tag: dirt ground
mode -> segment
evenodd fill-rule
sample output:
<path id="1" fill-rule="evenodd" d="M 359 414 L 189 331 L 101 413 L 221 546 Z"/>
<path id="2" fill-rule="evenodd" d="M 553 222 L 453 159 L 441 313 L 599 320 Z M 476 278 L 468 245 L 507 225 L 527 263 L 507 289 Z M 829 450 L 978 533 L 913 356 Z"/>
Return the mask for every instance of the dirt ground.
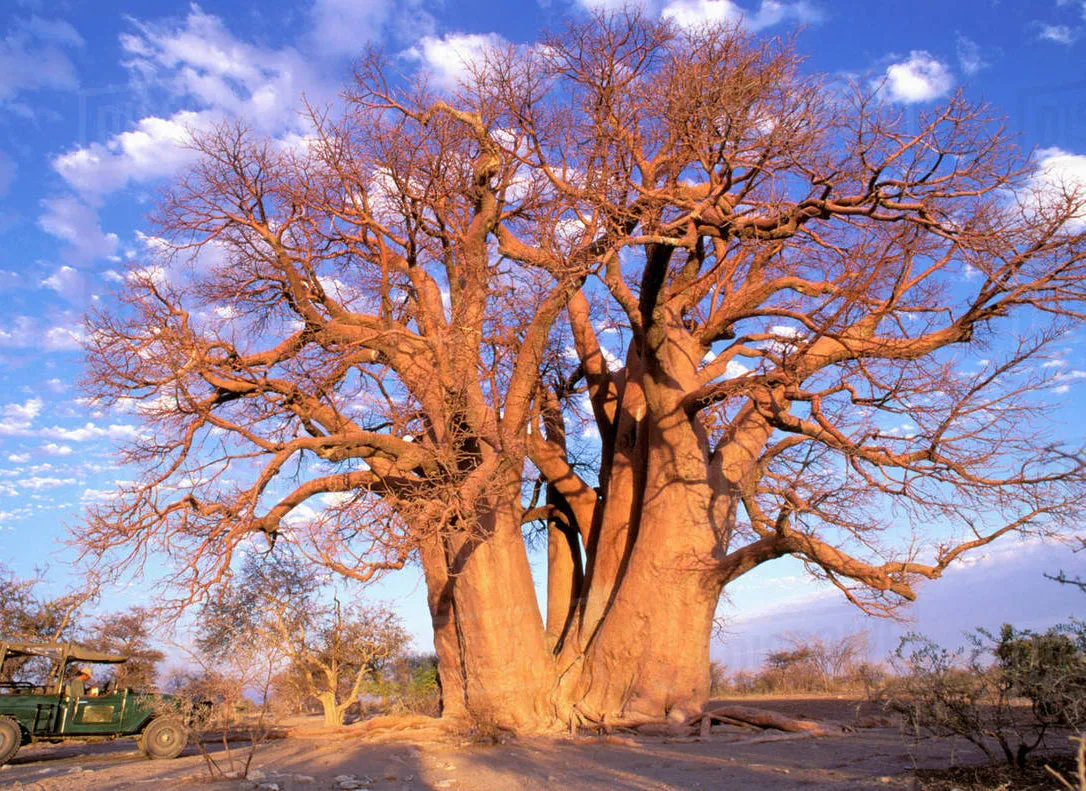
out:
<path id="1" fill-rule="evenodd" d="M 179 760 L 150 762 L 139 755 L 132 740 L 88 744 L 32 745 L 23 748 L 10 764 L 0 768 L 0 788 L 72 791 L 79 789 L 258 789 L 262 791 L 302 791 L 366 789 L 373 791 L 423 791 L 430 788 L 463 791 L 512 791 L 561 788 L 609 791 L 620 789 L 827 789 L 918 788 L 911 770 L 981 762 L 982 755 L 967 744 L 928 739 L 913 744 L 871 704 L 836 698 L 745 698 L 737 702 L 799 717 L 846 725 L 844 734 L 814 738 L 770 731 L 758 732 L 731 726 L 715 726 L 710 736 L 697 740 L 622 734 L 568 738 L 525 738 L 493 743 L 456 739 L 375 743 L 352 735 L 307 733 L 304 726 L 289 737 L 265 741 L 255 752 L 248 779 L 210 779 L 204 757 L 191 745 Z M 245 742 L 234 742 L 228 754 L 221 744 L 206 744 L 213 758 L 226 769 L 239 766 L 247 751 Z"/>

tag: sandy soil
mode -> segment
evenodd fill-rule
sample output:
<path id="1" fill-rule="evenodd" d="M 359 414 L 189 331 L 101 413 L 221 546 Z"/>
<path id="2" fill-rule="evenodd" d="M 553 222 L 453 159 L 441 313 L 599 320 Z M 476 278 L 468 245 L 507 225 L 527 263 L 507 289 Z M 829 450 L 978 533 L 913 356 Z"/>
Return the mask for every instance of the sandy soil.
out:
<path id="1" fill-rule="evenodd" d="M 562 788 L 608 791 L 615 789 L 833 789 L 914 788 L 912 768 L 979 762 L 982 756 L 966 745 L 928 739 L 913 745 L 869 703 L 833 698 L 743 698 L 741 703 L 806 718 L 839 723 L 849 728 L 843 735 L 813 738 L 716 725 L 708 738 L 696 740 L 621 734 L 560 739 L 526 738 L 494 744 L 453 739 L 375 743 L 352 736 L 297 732 L 292 737 L 266 741 L 255 752 L 248 779 L 211 780 L 204 757 L 191 745 L 179 760 L 150 762 L 139 755 L 131 739 L 92 744 L 31 745 L 23 748 L 10 764 L 0 769 L 0 787 L 62 791 L 81 789 L 259 789 L 263 791 L 303 791 L 365 789 L 376 791 L 422 791 L 426 789 L 455 789 L 461 791 L 512 791 Z M 227 752 L 221 744 L 206 744 L 211 755 L 224 769 L 238 768 L 248 750 L 240 740 Z"/>

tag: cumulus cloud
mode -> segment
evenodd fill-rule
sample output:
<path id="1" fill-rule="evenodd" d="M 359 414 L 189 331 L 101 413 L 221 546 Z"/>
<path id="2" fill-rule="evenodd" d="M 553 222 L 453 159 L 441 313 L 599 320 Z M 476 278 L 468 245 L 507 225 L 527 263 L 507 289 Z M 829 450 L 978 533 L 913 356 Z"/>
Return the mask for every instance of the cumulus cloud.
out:
<path id="1" fill-rule="evenodd" d="M 24 435 L 29 432 L 35 419 L 42 412 L 43 400 L 35 397 L 21 403 L 13 403 L 5 405 L 0 410 L 0 435 Z"/>
<path id="2" fill-rule="evenodd" d="M 473 63 L 480 63 L 488 50 L 503 46 L 505 42 L 499 35 L 493 33 L 485 34 L 469 34 L 451 33 L 441 37 L 425 36 L 402 55 L 407 58 L 418 61 L 425 70 L 430 74 L 435 85 L 446 90 L 452 90 L 469 75 Z"/>
<path id="3" fill-rule="evenodd" d="M 1072 153 L 1056 147 L 1037 150 L 1035 154 L 1037 169 L 1029 186 L 1029 191 L 1025 198 L 1028 208 L 1035 211 L 1043 210 L 1044 206 L 1062 201 L 1067 195 L 1077 194 L 1080 201 L 1086 200 L 1086 155 Z M 1069 230 L 1075 231 L 1086 229 L 1086 211 L 1082 211 L 1069 225 Z"/>
<path id="4" fill-rule="evenodd" d="M 55 351 L 62 352 L 82 349 L 83 337 L 83 328 L 77 315 L 66 312 L 57 315 L 52 319 L 58 323 L 51 326 L 43 326 L 42 322 L 30 316 L 16 316 L 8 323 L 0 326 L 0 348 L 19 349 L 34 349 L 51 352 Z"/>
<path id="5" fill-rule="evenodd" d="M 48 328 L 45 332 L 41 344 L 42 348 L 47 351 L 74 351 L 83 349 L 84 333 L 81 325 L 62 324 Z"/>
<path id="6" fill-rule="evenodd" d="M 129 185 L 154 182 L 181 172 L 195 160 L 197 154 L 185 146 L 192 136 L 225 119 L 242 118 L 258 132 L 271 135 L 297 135 L 304 128 L 296 110 L 303 91 L 318 104 L 331 95 L 331 87 L 322 84 L 306 59 L 292 47 L 273 49 L 247 43 L 234 36 L 218 17 L 205 13 L 195 4 L 183 21 L 166 24 L 133 22 L 135 32 L 122 35 L 121 42 L 134 89 L 150 93 L 165 91 L 182 108 L 169 115 L 148 116 L 138 121 L 133 128 L 105 140 L 69 151 L 53 160 L 54 169 L 82 196 L 92 202 Z"/>
<path id="7" fill-rule="evenodd" d="M 0 326 L 0 347 L 13 348 L 19 348 L 33 345 L 33 341 L 37 330 L 36 324 L 33 318 L 29 316 L 16 316 L 7 326 Z"/>
<path id="8" fill-rule="evenodd" d="M 920 50 L 913 50 L 907 59 L 890 64 L 876 85 L 890 101 L 905 103 L 927 102 L 941 97 L 950 92 L 954 85 L 954 78 L 948 66 L 927 52 Z"/>
<path id="9" fill-rule="evenodd" d="M 115 254 L 119 243 L 116 234 L 104 233 L 100 226 L 96 212 L 73 195 L 42 199 L 41 204 L 45 211 L 39 218 L 38 224 L 41 229 L 67 243 L 66 255 L 72 260 L 83 261 L 109 257 Z"/>
<path id="10" fill-rule="evenodd" d="M 275 49 L 257 46 L 243 41 L 232 34 L 218 17 L 206 13 L 194 5 L 181 24 L 163 25 L 135 22 L 136 32 L 122 37 L 121 45 L 130 58 L 126 63 L 137 84 L 167 88 L 177 97 L 190 103 L 231 116 L 243 117 L 258 129 L 273 133 L 298 123 L 295 111 L 301 91 L 319 88 L 315 75 L 306 59 L 292 47 Z"/>
<path id="11" fill-rule="evenodd" d="M 80 194 L 92 200 L 132 184 L 147 183 L 179 172 L 195 160 L 197 154 L 185 146 L 193 133 L 209 127 L 215 118 L 207 112 L 180 111 L 169 118 L 149 117 L 140 120 L 134 129 L 114 136 L 105 143 L 94 143 L 58 156 L 53 162 L 53 167 Z"/>
<path id="12" fill-rule="evenodd" d="M 21 480 L 20 484 L 34 490 L 47 489 L 76 484 L 77 480 L 73 478 L 59 478 L 51 476 L 34 476 Z"/>
<path id="13" fill-rule="evenodd" d="M 65 456 L 73 453 L 73 449 L 69 446 L 56 443 L 48 443 L 40 447 L 42 451 L 50 455 Z"/>
<path id="14" fill-rule="evenodd" d="M 74 66 L 65 50 L 83 45 L 83 41 L 73 26 L 61 20 L 49 20 L 34 16 L 29 19 L 16 20 L 9 29 L 5 37 L 0 40 L 0 102 L 15 98 L 19 93 L 43 89 L 73 89 L 79 86 Z"/>
<path id="15" fill-rule="evenodd" d="M 738 24 L 751 31 L 757 31 L 783 23 L 813 24 L 822 21 L 822 13 L 818 7 L 804 0 L 788 3 L 777 0 L 763 0 L 756 9 L 746 10 L 731 0 L 673 0 L 663 8 L 661 16 L 680 26 L 689 28 L 717 24 Z"/>
<path id="16" fill-rule="evenodd" d="M 53 274 L 41 281 L 41 287 L 50 289 L 71 302 L 79 301 L 84 294 L 85 280 L 82 274 L 74 268 L 66 265 L 57 269 Z"/>

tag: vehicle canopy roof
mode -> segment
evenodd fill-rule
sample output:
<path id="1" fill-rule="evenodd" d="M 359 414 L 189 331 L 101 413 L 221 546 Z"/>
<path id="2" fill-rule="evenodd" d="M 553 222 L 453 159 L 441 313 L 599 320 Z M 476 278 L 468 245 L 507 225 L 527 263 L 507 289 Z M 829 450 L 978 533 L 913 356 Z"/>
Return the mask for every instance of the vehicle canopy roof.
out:
<path id="1" fill-rule="evenodd" d="M 34 656 L 46 657 L 54 660 L 61 659 L 66 663 L 77 662 L 119 664 L 128 661 L 130 657 L 126 655 L 98 652 L 76 643 L 38 642 L 21 642 L 0 640 L 0 661 L 7 657 Z"/>

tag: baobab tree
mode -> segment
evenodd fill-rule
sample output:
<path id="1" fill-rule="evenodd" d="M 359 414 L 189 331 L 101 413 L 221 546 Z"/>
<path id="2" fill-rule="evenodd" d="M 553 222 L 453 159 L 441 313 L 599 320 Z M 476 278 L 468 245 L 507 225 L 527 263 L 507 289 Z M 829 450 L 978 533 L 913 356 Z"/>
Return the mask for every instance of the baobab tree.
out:
<path id="1" fill-rule="evenodd" d="M 419 560 L 426 578 L 447 716 L 477 714 L 515 729 L 689 718 L 707 699 L 712 616 L 724 586 L 761 564 L 790 555 L 869 612 L 887 612 L 965 553 L 1011 532 L 1060 530 L 1082 502 L 1082 467 L 1075 452 L 1046 439 L 1039 422 L 1046 380 L 1036 360 L 1081 314 L 1084 269 L 1083 196 L 1071 188 L 1042 190 L 996 119 L 959 96 L 915 120 L 883 102 L 877 86 L 840 86 L 804 72 L 789 42 L 756 40 L 729 26 L 689 31 L 624 14 L 596 18 L 532 47 L 495 50 L 475 62 L 453 95 L 393 79 L 377 56 L 362 61 L 341 113 L 311 110 L 314 133 L 304 146 L 285 148 L 234 125 L 195 140 L 202 161 L 166 194 L 159 213 L 162 261 L 131 272 L 115 304 L 90 322 L 91 391 L 103 402 L 134 404 L 151 426 L 127 456 L 145 475 L 92 512 L 79 538 L 93 555 L 121 567 L 168 548 L 184 600 L 198 597 L 230 575 L 236 548 L 255 534 L 290 542 L 311 559 L 363 580 Z M 543 520 L 548 534 L 547 611 L 541 614 L 529 568 L 523 526 Z M 598 446 L 583 448 L 581 420 L 599 432 Z"/>

